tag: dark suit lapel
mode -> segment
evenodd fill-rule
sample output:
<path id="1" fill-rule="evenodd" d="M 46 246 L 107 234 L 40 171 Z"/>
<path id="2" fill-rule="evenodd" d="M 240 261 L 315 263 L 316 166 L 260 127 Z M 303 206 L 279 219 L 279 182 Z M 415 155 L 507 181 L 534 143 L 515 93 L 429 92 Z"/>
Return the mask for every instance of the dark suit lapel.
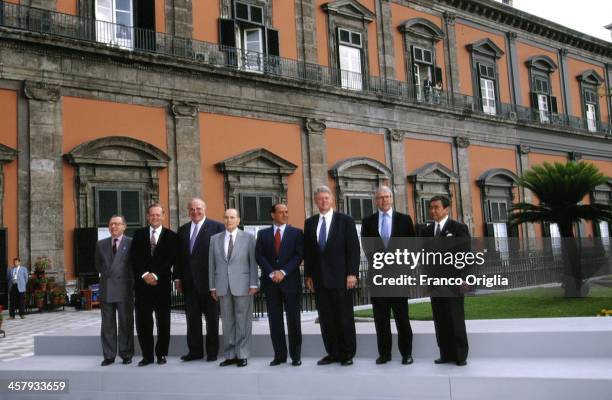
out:
<path id="1" fill-rule="evenodd" d="M 336 211 L 335 210 L 332 214 L 332 219 L 329 231 L 326 237 L 325 249 L 327 247 L 330 241 L 330 239 L 334 237 L 333 235 L 338 228 L 337 227 L 338 223 L 339 224 Z"/>

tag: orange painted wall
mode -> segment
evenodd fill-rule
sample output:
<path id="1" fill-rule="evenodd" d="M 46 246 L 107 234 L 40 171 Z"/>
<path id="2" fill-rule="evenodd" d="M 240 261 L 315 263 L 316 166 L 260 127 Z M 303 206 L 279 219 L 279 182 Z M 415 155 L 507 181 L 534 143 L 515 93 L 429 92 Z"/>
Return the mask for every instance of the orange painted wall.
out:
<path id="1" fill-rule="evenodd" d="M 63 153 L 68 152 L 78 145 L 99 138 L 109 136 L 126 136 L 147 142 L 167 153 L 166 109 L 162 108 L 149 107 L 70 97 L 62 97 L 63 115 Z M 76 209 L 74 185 L 74 167 L 64 164 L 64 251 L 66 279 L 73 279 L 74 266 L 73 259 L 73 230 L 76 226 Z M 160 170 L 159 178 L 160 201 L 167 206 L 169 193 L 168 184 L 168 170 Z"/>
<path id="2" fill-rule="evenodd" d="M 316 0 L 315 5 L 315 10 L 317 30 L 317 42 L 318 62 L 320 65 L 329 66 L 328 36 L 327 15 L 321 7 L 323 4 L 330 3 L 330 0 Z M 376 20 L 367 25 L 368 29 L 368 49 L 369 57 L 368 61 L 369 75 L 378 77 L 380 73 L 378 57 L 377 28 Z M 375 4 L 375 0 L 357 0 L 364 6 L 376 14 Z M 336 68 L 336 65 L 331 66 Z"/>
<path id="3" fill-rule="evenodd" d="M 570 114 L 578 117 L 585 118 L 582 111 L 580 87 L 580 83 L 576 77 L 580 75 L 584 72 L 591 69 L 595 70 L 605 81 L 605 71 L 602 67 L 569 57 L 567 59 L 568 73 L 569 89 L 571 93 L 571 98 L 572 102 Z M 599 97 L 600 120 L 604 122 L 608 122 L 608 110 L 605 98 Z"/>
<path id="4" fill-rule="evenodd" d="M 516 155 L 515 150 L 495 148 L 475 145 L 469 147 L 470 165 L 470 178 L 472 182 L 472 210 L 474 218 L 474 236 L 481 237 L 485 236 L 484 216 L 482 206 L 482 194 L 480 188 L 477 183 L 479 176 L 488 170 L 498 168 L 507 169 L 517 174 Z M 515 192 L 515 199 L 517 199 Z"/>
<path id="5" fill-rule="evenodd" d="M 165 0 L 155 0 L 155 28 L 157 32 L 166 32 L 165 21 Z"/>
<path id="6" fill-rule="evenodd" d="M 461 93 L 468 95 L 473 96 L 474 92 L 472 86 L 471 56 L 466 46 L 481 39 L 489 38 L 505 53 L 497 60 L 498 80 L 498 86 L 500 93 L 500 101 L 504 103 L 510 103 L 509 81 L 507 65 L 505 39 L 503 36 L 479 30 L 457 22 L 456 25 L 456 35 L 458 67 L 460 77 Z"/>
<path id="7" fill-rule="evenodd" d="M 74 15 L 77 15 L 77 9 L 78 11 L 77 4 L 78 0 L 57 0 L 56 8 L 58 12 Z"/>
<path id="8" fill-rule="evenodd" d="M 442 29 L 442 21 L 440 17 L 421 12 L 405 6 L 394 3 L 391 3 L 392 21 L 391 26 L 393 34 L 394 46 L 394 50 L 396 61 L 396 72 L 398 81 L 407 81 L 406 55 L 409 50 L 405 48 L 404 41 L 404 34 L 398 30 L 398 26 L 405 21 L 414 18 L 423 18 L 432 22 Z M 441 40 L 435 45 L 436 57 L 436 66 L 440 67 L 445 75 L 444 51 L 443 40 Z M 443 83 L 445 90 L 447 90 L 445 79 Z"/>
<path id="9" fill-rule="evenodd" d="M 297 59 L 297 40 L 295 10 L 295 1 L 277 0 L 273 0 L 273 27 L 279 30 L 280 50 L 280 56 L 292 59 Z"/>
<path id="10" fill-rule="evenodd" d="M 411 139 L 405 139 L 404 146 L 406 165 L 406 171 L 407 175 L 412 174 L 417 169 L 422 167 L 426 164 L 433 162 L 438 162 L 453 171 L 452 152 L 452 147 L 450 143 L 425 140 Z M 407 192 L 408 212 L 416 222 L 416 215 L 414 193 L 414 185 L 411 183 L 407 183 Z M 453 195 L 453 199 L 451 207 L 454 218 L 458 215 L 457 210 L 457 204 L 453 187 L 451 191 Z"/>
<path id="11" fill-rule="evenodd" d="M 208 209 L 207 214 L 210 218 L 221 221 L 224 209 L 224 182 L 223 175 L 216 169 L 215 164 L 225 159 L 253 149 L 264 148 L 298 166 L 294 173 L 288 177 L 288 204 L 290 212 L 289 222 L 294 226 L 302 227 L 305 218 L 304 205 L 303 173 L 301 155 L 301 129 L 299 125 L 204 113 L 199 114 L 200 127 L 203 193 Z"/>
<path id="12" fill-rule="evenodd" d="M 543 50 L 525 43 L 517 42 L 518 64 L 520 75 L 520 85 L 522 100 L 522 105 L 526 107 L 531 107 L 530 93 L 532 89 L 531 86 L 529 74 L 529 69 L 525 62 L 532 57 L 543 55 L 550 57 L 555 62 L 559 68 L 557 70 L 550 74 L 550 78 L 552 94 L 551 95 L 557 98 L 558 113 L 564 113 L 563 108 L 563 102 L 561 88 L 561 83 L 560 64 L 557 53 Z"/>
<path id="13" fill-rule="evenodd" d="M 18 245 L 19 234 L 18 225 L 18 172 L 17 159 L 3 165 L 4 181 L 4 195 L 3 204 L 0 204 L 3 212 L 3 227 L 7 227 L 8 241 L 8 261 L 10 265 L 12 258 L 19 256 Z M 0 130 L 0 143 L 13 149 L 17 149 L 18 142 L 17 121 L 17 92 L 9 90 L 0 90 L 0 119 L 2 123 Z"/>
<path id="14" fill-rule="evenodd" d="M 196 1 L 192 1 L 193 19 L 193 39 L 214 43 L 219 43 L 218 24 L 218 19 L 220 15 L 219 1 L 206 1 L 198 0 Z"/>

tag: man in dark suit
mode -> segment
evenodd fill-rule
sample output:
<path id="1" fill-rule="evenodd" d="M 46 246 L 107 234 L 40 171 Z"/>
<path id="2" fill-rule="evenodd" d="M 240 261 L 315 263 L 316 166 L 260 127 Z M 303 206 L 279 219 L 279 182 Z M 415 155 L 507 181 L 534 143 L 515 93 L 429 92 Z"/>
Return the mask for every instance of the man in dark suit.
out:
<path id="1" fill-rule="evenodd" d="M 415 237 L 415 232 L 413 222 L 410 216 L 393 210 L 393 194 L 390 188 L 382 185 L 375 193 L 375 202 L 379 211 L 362 220 L 361 237 L 366 238 L 362 242 L 366 254 L 370 260 L 373 252 L 381 250 L 390 250 L 391 238 L 406 237 Z M 390 326 L 391 309 L 392 309 L 398 333 L 398 345 L 402 358 L 402 364 L 412 364 L 412 342 L 413 334 L 410 324 L 407 297 L 371 297 L 376 331 L 379 356 L 376 360 L 376 364 L 383 364 L 391 360 L 392 336 Z"/>
<path id="2" fill-rule="evenodd" d="M 135 309 L 138 338 L 142 352 L 143 358 L 138 365 L 143 366 L 153 363 L 154 346 L 153 327 L 153 312 L 157 325 L 157 343 L 154 349 L 158 364 L 165 364 L 169 346 L 170 334 L 171 273 L 175 261 L 177 241 L 175 232 L 162 226 L 165 215 L 163 207 L 156 202 L 148 207 L 147 214 L 148 226 L 141 228 L 134 233 L 131 248 L 131 258 L 135 276 Z"/>
<path id="3" fill-rule="evenodd" d="M 177 260 L 174 273 L 176 289 L 183 292 L 187 324 L 187 341 L 189 352 L 180 358 L 184 361 L 202 359 L 204 355 L 202 324 L 202 313 L 204 313 L 206 322 L 206 361 L 217 361 L 219 349 L 219 317 L 218 304 L 211 296 L 209 289 L 209 248 L 211 236 L 224 231 L 224 225 L 206 217 L 206 204 L 202 199 L 193 198 L 188 205 L 191 221 L 180 227 L 177 234 L 178 244 Z"/>
<path id="4" fill-rule="evenodd" d="M 303 232 L 299 229 L 288 225 L 288 207 L 283 204 L 274 204 L 271 209 L 271 215 L 274 225 L 258 232 L 256 247 L 256 260 L 262 270 L 261 277 L 261 290 L 265 293 L 271 337 L 274 350 L 274 358 L 270 363 L 271 367 L 287 362 L 287 347 L 285 337 L 285 326 L 283 318 L 283 306 L 286 313 L 289 344 L 289 352 L 293 366 L 301 366 L 301 344 L 302 340 L 300 314 L 300 307 L 302 288 L 299 267 L 303 258 Z"/>
<path id="5" fill-rule="evenodd" d="M 134 353 L 133 334 L 134 317 L 133 312 L 134 306 L 133 302 L 134 294 L 133 289 L 134 283 L 133 270 L 130 264 L 130 248 L 132 239 L 123 235 L 127 225 L 123 216 L 113 215 L 109 221 L 109 229 L 111 237 L 97 241 L 95 253 L 95 266 L 100 275 L 100 284 L 99 293 L 101 312 L 101 339 L 104 359 L 100 365 L 105 366 L 114 363 L 117 351 L 125 364 L 130 364 Z M 117 329 L 117 317 L 118 319 L 118 332 Z"/>
<path id="6" fill-rule="evenodd" d="M 356 349 L 356 338 L 351 289 L 356 287 L 360 261 L 360 249 L 359 240 L 354 221 L 350 216 L 332 210 L 333 196 L 328 186 L 320 186 L 315 190 L 314 200 L 320 213 L 305 220 L 304 243 L 304 269 L 306 285 L 309 289 L 314 291 L 323 341 L 327 355 L 318 361 L 319 366 L 339 362 L 344 366 L 352 365 Z"/>
<path id="7" fill-rule="evenodd" d="M 465 321 L 463 289 L 456 287 L 451 288 L 433 288 L 434 293 L 430 297 L 437 342 L 440 350 L 440 358 L 434 360 L 436 364 L 455 362 L 457 366 L 463 366 L 467 364 L 468 344 Z M 450 204 L 449 198 L 444 196 L 433 196 L 429 204 L 429 211 L 434 221 L 422 230 L 422 236 L 457 241 L 452 238 L 470 238 L 469 230 L 466 225 L 449 218 Z M 444 272 L 445 276 L 458 275 L 458 271 L 449 270 Z"/>

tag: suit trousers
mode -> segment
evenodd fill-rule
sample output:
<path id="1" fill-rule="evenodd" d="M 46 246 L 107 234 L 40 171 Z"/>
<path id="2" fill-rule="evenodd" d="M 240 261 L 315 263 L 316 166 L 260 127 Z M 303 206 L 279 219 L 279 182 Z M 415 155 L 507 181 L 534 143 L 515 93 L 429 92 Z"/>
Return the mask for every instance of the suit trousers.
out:
<path id="1" fill-rule="evenodd" d="M 143 357 L 148 360 L 153 360 L 154 353 L 158 357 L 167 356 L 168 352 L 170 336 L 170 288 L 165 285 L 161 291 L 156 287 L 147 288 L 137 291 L 135 305 L 136 327 L 139 342 Z M 157 327 L 157 343 L 154 348 L 153 324 L 154 326 L 153 313 L 155 316 L 155 320 Z"/>
<path id="2" fill-rule="evenodd" d="M 285 325 L 283 317 L 283 308 L 286 313 L 289 347 L 289 354 L 292 360 L 300 360 L 302 339 L 300 313 L 301 295 L 301 291 L 289 292 L 284 292 L 278 284 L 267 282 L 264 289 L 271 337 L 274 351 L 274 359 L 281 360 L 287 360 L 287 346 L 285 336 Z"/>
<path id="3" fill-rule="evenodd" d="M 9 313 L 10 317 L 15 317 L 15 312 L 18 307 L 19 310 L 19 315 L 22 316 L 24 315 L 25 305 L 25 293 L 19 292 L 17 284 L 12 284 L 10 290 L 10 302 Z"/>
<path id="4" fill-rule="evenodd" d="M 233 296 L 229 292 L 225 295 L 219 297 L 223 334 L 223 351 L 226 359 L 245 359 L 249 357 L 252 329 L 253 296 L 249 295 L 241 296 Z"/>
<path id="5" fill-rule="evenodd" d="M 440 358 L 451 361 L 466 361 L 468 353 L 468 342 L 465 323 L 464 304 L 464 297 L 431 297 L 431 304 L 437 341 L 440 351 Z"/>
<path id="6" fill-rule="evenodd" d="M 377 337 L 378 352 L 381 357 L 391 358 L 392 348 L 392 337 L 390 325 L 391 312 L 392 310 L 398 334 L 398 345 L 400 353 L 403 357 L 409 357 L 412 353 L 412 346 L 413 334 L 410 323 L 409 316 L 408 299 L 396 297 L 371 297 Z"/>
<path id="7" fill-rule="evenodd" d="M 327 354 L 339 360 L 346 360 L 351 359 L 355 356 L 356 350 L 356 337 L 353 307 L 352 291 L 345 289 L 338 289 L 316 288 L 315 296 L 320 326 L 324 344 Z"/>
<path id="8" fill-rule="evenodd" d="M 134 305 L 132 300 L 121 302 L 100 302 L 101 312 L 101 339 L 104 358 L 114 360 L 117 354 L 123 359 L 132 358 L 134 353 L 134 342 L 133 338 L 134 332 Z"/>
<path id="9" fill-rule="evenodd" d="M 216 358 L 219 353 L 219 316 L 218 303 L 213 300 L 209 292 L 201 293 L 194 289 L 184 291 L 184 297 L 187 326 L 187 342 L 190 355 L 199 357 L 204 355 L 203 346 L 204 339 L 202 325 L 202 313 L 205 317 L 206 327 L 206 333 L 205 344 L 207 356 Z"/>

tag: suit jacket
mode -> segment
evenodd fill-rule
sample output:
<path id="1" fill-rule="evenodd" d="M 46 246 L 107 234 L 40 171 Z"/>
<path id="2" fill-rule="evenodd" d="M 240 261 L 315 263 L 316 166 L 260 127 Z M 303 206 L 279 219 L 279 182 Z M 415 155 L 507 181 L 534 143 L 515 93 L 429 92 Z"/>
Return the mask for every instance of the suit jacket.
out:
<path id="1" fill-rule="evenodd" d="M 374 252 L 384 249 L 384 244 L 379 232 L 379 211 L 362 219 L 361 238 L 376 238 L 376 240 L 371 240 L 363 241 L 364 251 L 369 257 Z M 391 238 L 395 238 L 414 237 L 416 234 L 413 222 L 410 216 L 393 210 L 392 217 Z M 392 248 L 393 242 L 391 239 L 388 247 Z"/>
<path id="2" fill-rule="evenodd" d="M 17 279 L 15 282 L 13 279 L 13 272 L 16 267 L 12 267 L 7 269 L 7 279 L 9 291 L 13 283 L 17 283 L 18 291 L 23 294 L 26 290 L 28 279 L 28 272 L 27 267 L 21 265 L 17 275 Z"/>
<path id="3" fill-rule="evenodd" d="M 226 260 L 224 247 L 225 231 L 217 234 L 212 237 L 210 242 L 209 261 L 209 289 L 215 289 L 218 296 L 224 296 L 228 294 L 236 296 L 243 296 L 248 295 L 250 287 L 258 287 L 258 268 L 255 256 L 255 236 L 243 231 L 238 230 L 230 260 Z"/>
<path id="4" fill-rule="evenodd" d="M 278 284 L 281 289 L 286 292 L 296 292 L 301 291 L 302 287 L 300 276 L 299 267 L 303 260 L 304 240 L 302 230 L 288 225 L 286 225 L 281 241 L 280 254 L 276 255 L 274 235 L 275 233 L 274 226 L 259 231 L 256 243 L 256 260 L 262 270 L 261 279 L 261 284 L 262 290 L 269 285 L 277 285 L 268 276 L 275 270 L 283 270 L 286 275 L 282 282 Z"/>
<path id="5" fill-rule="evenodd" d="M 174 272 L 174 279 L 181 279 L 184 292 L 196 291 L 201 294 L 209 292 L 209 250 L 210 240 L 212 236 L 225 230 L 224 225 L 216 221 L 206 218 L 198 233 L 192 254 L 189 249 L 191 221 L 180 227 L 177 234 L 178 248 L 176 262 Z"/>
<path id="6" fill-rule="evenodd" d="M 133 298 L 133 288 L 134 284 L 133 271 L 130 261 L 130 250 L 132 239 L 124 235 L 122 240 L 119 244 L 116 254 L 113 257 L 112 248 L 112 242 L 111 237 L 104 239 L 98 241 L 96 245 L 95 258 L 95 265 L 97 270 L 100 274 L 100 287 L 99 296 L 100 300 L 109 303 L 131 301 Z"/>
<path id="7" fill-rule="evenodd" d="M 304 276 L 312 278 L 315 288 L 339 289 L 346 288 L 346 277 L 350 275 L 359 276 L 360 252 L 360 245 L 354 221 L 350 216 L 334 211 L 329 231 L 323 251 L 319 248 L 317 233 L 317 227 L 319 220 L 319 214 L 311 217 L 305 221 L 304 240 Z"/>
<path id="8" fill-rule="evenodd" d="M 136 295 L 143 295 L 151 289 L 162 289 L 167 291 L 171 286 L 172 267 L 175 263 L 177 248 L 177 240 L 176 233 L 162 226 L 161 231 L 152 255 L 150 249 L 150 227 L 147 226 L 137 230 L 134 234 L 131 246 L 131 262 L 134 269 Z M 155 286 L 151 286 L 146 283 L 142 277 L 147 271 L 156 275 L 159 283 Z"/>

